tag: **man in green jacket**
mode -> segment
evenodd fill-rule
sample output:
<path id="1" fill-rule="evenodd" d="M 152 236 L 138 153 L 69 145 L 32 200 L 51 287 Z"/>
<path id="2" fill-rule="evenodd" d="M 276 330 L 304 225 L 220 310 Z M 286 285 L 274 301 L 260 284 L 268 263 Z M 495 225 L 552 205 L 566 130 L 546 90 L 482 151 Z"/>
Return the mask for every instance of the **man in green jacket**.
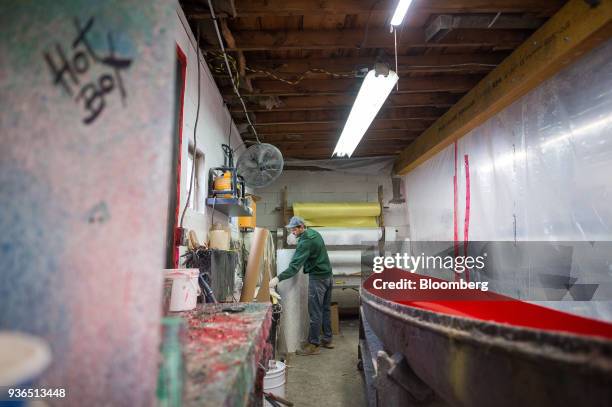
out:
<path id="1" fill-rule="evenodd" d="M 303 265 L 303 272 L 309 275 L 309 288 L 308 307 L 310 323 L 308 342 L 304 349 L 295 353 L 303 355 L 312 355 L 320 353 L 319 346 L 331 349 L 334 348 L 332 341 L 331 314 L 332 270 L 325 244 L 320 234 L 312 229 L 307 229 L 302 218 L 294 216 L 286 227 L 298 238 L 297 247 L 288 268 L 270 281 L 270 287 L 275 287 L 279 282 L 295 276 Z M 321 327 L 323 331 L 323 338 L 321 339 Z"/>

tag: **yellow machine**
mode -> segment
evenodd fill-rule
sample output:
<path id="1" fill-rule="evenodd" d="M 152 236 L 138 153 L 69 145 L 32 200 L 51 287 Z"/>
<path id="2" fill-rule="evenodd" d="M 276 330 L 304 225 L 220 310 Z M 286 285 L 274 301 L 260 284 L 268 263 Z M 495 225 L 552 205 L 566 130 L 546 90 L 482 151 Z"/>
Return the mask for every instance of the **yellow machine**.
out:
<path id="1" fill-rule="evenodd" d="M 243 216 L 239 217 L 238 223 L 241 230 L 252 231 L 256 226 L 256 201 L 260 198 L 258 198 L 253 195 L 248 195 L 246 198 L 247 202 L 247 206 L 251 208 L 252 212 L 252 216 Z"/>
<path id="2" fill-rule="evenodd" d="M 214 190 L 219 191 L 228 191 L 232 190 L 232 175 L 231 171 L 226 171 L 214 179 Z M 231 198 L 233 194 L 221 194 L 217 197 L 226 198 Z"/>
<path id="3" fill-rule="evenodd" d="M 245 188 L 244 181 L 241 177 L 237 175 L 233 162 L 233 153 L 229 145 L 223 144 L 222 148 L 224 152 L 224 165 L 220 167 L 212 168 L 209 171 L 209 198 L 231 198 L 244 199 L 244 192 Z"/>

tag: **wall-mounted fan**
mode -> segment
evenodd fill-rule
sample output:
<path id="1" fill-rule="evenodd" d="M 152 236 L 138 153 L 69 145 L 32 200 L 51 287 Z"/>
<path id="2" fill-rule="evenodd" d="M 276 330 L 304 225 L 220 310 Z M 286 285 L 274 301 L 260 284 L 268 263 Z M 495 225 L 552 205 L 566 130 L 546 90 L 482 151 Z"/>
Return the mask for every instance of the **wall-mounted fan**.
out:
<path id="1" fill-rule="evenodd" d="M 284 162 L 282 154 L 278 148 L 270 144 L 264 143 L 259 143 L 248 148 L 245 152 L 241 154 L 237 162 L 237 172 L 244 180 L 247 186 L 254 188 L 260 188 L 269 185 L 279 177 L 283 169 Z"/>

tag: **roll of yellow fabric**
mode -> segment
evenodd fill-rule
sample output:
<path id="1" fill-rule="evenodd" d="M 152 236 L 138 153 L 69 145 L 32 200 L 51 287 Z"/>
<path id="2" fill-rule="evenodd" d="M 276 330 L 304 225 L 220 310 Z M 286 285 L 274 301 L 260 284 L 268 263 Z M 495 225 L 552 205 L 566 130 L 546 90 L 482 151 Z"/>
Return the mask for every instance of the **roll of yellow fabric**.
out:
<path id="1" fill-rule="evenodd" d="M 294 215 L 299 216 L 303 218 L 307 226 L 347 227 L 373 227 L 377 226 L 377 216 L 379 216 L 381 211 L 380 205 L 375 202 L 316 202 L 304 203 L 294 202 L 293 207 Z"/>

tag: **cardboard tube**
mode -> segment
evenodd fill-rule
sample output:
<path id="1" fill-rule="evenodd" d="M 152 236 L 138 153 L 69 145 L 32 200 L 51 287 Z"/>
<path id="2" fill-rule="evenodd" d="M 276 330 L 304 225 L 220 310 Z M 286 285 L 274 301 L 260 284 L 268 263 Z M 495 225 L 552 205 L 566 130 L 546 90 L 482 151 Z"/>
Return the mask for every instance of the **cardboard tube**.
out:
<path id="1" fill-rule="evenodd" d="M 269 232 L 266 228 L 255 228 L 247 264 L 243 287 L 241 293 L 240 302 L 252 302 L 254 298 L 257 281 L 259 276 L 260 268 Z"/>
<path id="2" fill-rule="evenodd" d="M 262 276 L 260 285 L 258 293 L 256 299 L 258 303 L 270 302 L 270 289 L 269 285 L 270 277 L 270 261 L 271 251 L 270 249 L 271 239 L 268 235 L 265 244 L 264 252 L 263 257 L 263 263 Z"/>

